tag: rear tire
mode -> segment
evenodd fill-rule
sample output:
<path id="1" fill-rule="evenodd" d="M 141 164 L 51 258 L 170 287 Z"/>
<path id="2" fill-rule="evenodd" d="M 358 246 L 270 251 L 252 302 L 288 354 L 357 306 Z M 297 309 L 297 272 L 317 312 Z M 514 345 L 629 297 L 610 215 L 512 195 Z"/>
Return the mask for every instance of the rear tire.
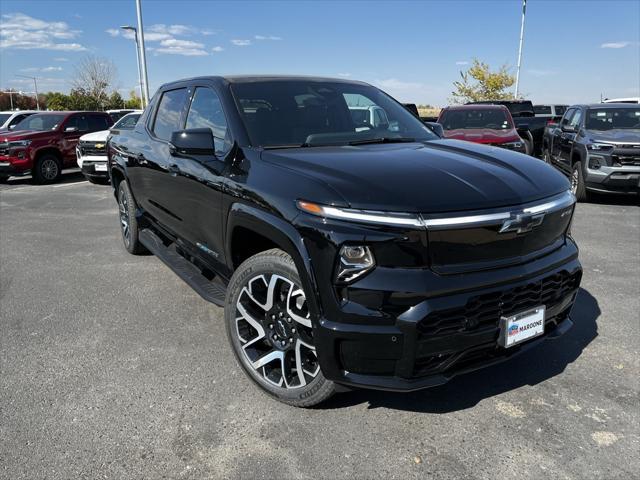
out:
<path id="1" fill-rule="evenodd" d="M 135 202 L 126 181 L 122 180 L 118 186 L 118 201 L 120 225 L 124 245 L 126 250 L 133 255 L 138 255 L 146 253 L 146 248 L 139 242 L 139 229 L 136 214 Z"/>
<path id="2" fill-rule="evenodd" d="M 577 200 L 581 202 L 585 202 L 588 201 L 589 193 L 586 188 L 582 166 L 582 164 L 579 160 L 573 163 L 571 177 L 570 179 L 571 183 L 571 192 L 575 195 Z"/>
<path id="3" fill-rule="evenodd" d="M 34 168 L 32 173 L 33 179 L 36 184 L 49 184 L 58 182 L 60 180 L 62 167 L 60 160 L 54 154 L 45 154 L 36 160 Z"/>
<path id="4" fill-rule="evenodd" d="M 298 407 L 310 407 L 318 404 L 329 398 L 336 390 L 335 384 L 324 377 L 319 365 L 313 338 L 312 317 L 308 309 L 306 298 L 293 259 L 282 250 L 272 249 L 253 256 L 241 264 L 232 277 L 228 286 L 225 307 L 225 321 L 227 334 L 235 355 L 246 375 L 266 393 L 284 403 Z"/>

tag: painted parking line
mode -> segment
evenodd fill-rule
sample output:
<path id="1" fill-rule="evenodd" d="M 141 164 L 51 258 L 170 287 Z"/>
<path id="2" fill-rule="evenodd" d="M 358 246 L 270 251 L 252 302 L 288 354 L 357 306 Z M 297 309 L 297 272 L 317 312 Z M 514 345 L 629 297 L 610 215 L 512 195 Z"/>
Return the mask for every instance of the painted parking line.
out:
<path id="1" fill-rule="evenodd" d="M 89 183 L 86 179 L 85 181 L 82 181 L 70 183 L 55 185 L 51 185 L 37 186 L 31 185 L 22 187 L 10 188 L 6 188 L 0 189 L 0 193 L 5 193 L 12 192 L 29 190 L 34 191 L 40 191 L 48 187 L 55 188 L 60 188 L 74 186 Z"/>

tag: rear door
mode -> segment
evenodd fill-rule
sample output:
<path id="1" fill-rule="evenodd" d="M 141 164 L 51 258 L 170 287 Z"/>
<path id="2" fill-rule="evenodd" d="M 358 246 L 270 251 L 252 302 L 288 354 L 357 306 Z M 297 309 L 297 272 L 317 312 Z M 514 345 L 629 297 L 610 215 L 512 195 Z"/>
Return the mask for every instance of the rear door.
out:
<path id="1" fill-rule="evenodd" d="M 224 264 L 224 253 L 222 211 L 222 193 L 227 160 L 233 142 L 225 113 L 219 96 L 215 89 L 206 84 L 194 84 L 189 90 L 190 103 L 186 114 L 185 129 L 209 128 L 213 134 L 215 147 L 215 155 L 192 155 L 176 154 L 172 160 L 178 171 L 172 183 L 172 206 L 183 221 L 183 238 L 201 250 L 214 262 Z"/>
<path id="2" fill-rule="evenodd" d="M 154 112 L 149 117 L 147 127 L 149 135 L 147 139 L 134 145 L 131 154 L 130 161 L 135 167 L 129 170 L 135 170 L 131 176 L 134 195 L 144 210 L 149 214 L 159 223 L 177 235 L 183 230 L 183 218 L 177 213 L 176 209 L 179 202 L 174 197 L 175 193 L 174 182 L 178 172 L 170 150 L 170 141 L 172 133 L 183 128 L 184 122 L 184 114 L 187 98 L 187 90 L 186 86 L 182 88 L 176 88 L 162 92 Z"/>

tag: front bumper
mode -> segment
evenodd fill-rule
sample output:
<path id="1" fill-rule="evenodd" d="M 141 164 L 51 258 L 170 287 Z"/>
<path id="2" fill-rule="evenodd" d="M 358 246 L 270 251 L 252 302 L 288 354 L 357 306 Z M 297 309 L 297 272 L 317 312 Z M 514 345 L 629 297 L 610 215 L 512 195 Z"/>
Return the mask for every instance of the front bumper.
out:
<path id="1" fill-rule="evenodd" d="M 7 157 L 0 157 L 0 176 L 6 177 L 11 176 L 21 176 L 30 174 L 30 169 L 25 167 L 24 165 L 17 162 L 10 162 Z"/>
<path id="2" fill-rule="evenodd" d="M 340 310 L 349 323 L 344 322 L 334 314 L 334 318 L 322 318 L 314 334 L 319 360 L 324 376 L 338 383 L 351 386 L 399 391 L 408 391 L 441 385 L 457 375 L 498 363 L 518 354 L 547 339 L 556 338 L 569 330 L 572 324 L 569 314 L 578 292 L 582 271 L 577 255 L 577 247 L 570 239 L 565 246 L 544 257 L 522 265 L 488 271 L 455 275 L 439 275 L 427 270 L 415 270 L 378 268 L 354 286 L 350 296 L 359 301 L 341 301 Z M 546 305 L 545 334 L 508 349 L 498 346 L 499 318 L 540 305 Z M 374 298 L 380 297 L 388 299 L 380 308 L 370 308 Z"/>
<path id="3" fill-rule="evenodd" d="M 597 153 L 588 153 L 587 160 L 584 171 L 585 175 L 585 185 L 588 190 L 612 193 L 640 194 L 640 160 L 636 164 L 616 165 L 614 159 L 616 159 L 615 155 L 611 155 L 599 152 Z"/>
<path id="4" fill-rule="evenodd" d="M 100 155 L 83 155 L 80 149 L 76 148 L 77 165 L 81 168 L 82 173 L 86 176 L 97 178 L 108 178 L 107 163 L 107 157 Z"/>

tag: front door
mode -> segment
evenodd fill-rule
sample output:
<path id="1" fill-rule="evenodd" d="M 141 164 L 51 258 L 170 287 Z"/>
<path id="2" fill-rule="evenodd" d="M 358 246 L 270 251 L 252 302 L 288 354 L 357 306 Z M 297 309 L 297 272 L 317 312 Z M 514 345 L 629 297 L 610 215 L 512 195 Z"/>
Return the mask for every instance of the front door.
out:
<path id="1" fill-rule="evenodd" d="M 182 236 L 214 262 L 224 264 L 224 251 L 222 211 L 222 200 L 226 159 L 231 149 L 232 142 L 225 114 L 219 97 L 213 88 L 200 84 L 190 90 L 191 102 L 186 115 L 185 129 L 208 128 L 212 131 L 215 145 L 215 155 L 176 155 L 172 160 L 178 171 L 173 180 L 172 189 L 172 208 L 183 220 Z"/>

